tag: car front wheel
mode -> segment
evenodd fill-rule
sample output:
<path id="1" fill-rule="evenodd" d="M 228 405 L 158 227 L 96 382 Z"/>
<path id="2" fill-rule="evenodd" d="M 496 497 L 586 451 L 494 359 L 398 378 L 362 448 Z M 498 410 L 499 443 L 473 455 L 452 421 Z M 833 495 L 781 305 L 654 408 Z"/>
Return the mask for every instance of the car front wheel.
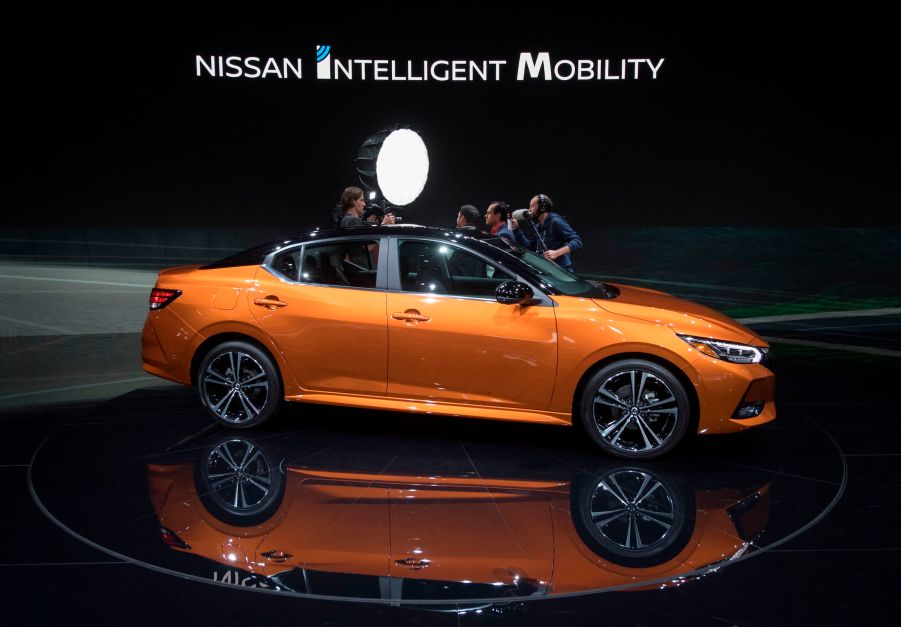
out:
<path id="1" fill-rule="evenodd" d="M 586 384 L 581 399 L 581 418 L 586 431 L 598 447 L 615 456 L 628 459 L 647 459 L 660 456 L 674 448 L 682 438 L 689 423 L 690 407 L 685 389 L 672 373 L 656 363 L 639 359 L 629 359 L 608 364 L 593 375 Z"/>
<path id="2" fill-rule="evenodd" d="M 198 372 L 198 389 L 202 402 L 212 417 L 220 423 L 233 428 L 249 428 L 261 425 L 278 411 L 282 397 L 282 384 L 276 366 L 267 354 L 248 342 L 232 341 L 215 346 L 204 358 Z"/>

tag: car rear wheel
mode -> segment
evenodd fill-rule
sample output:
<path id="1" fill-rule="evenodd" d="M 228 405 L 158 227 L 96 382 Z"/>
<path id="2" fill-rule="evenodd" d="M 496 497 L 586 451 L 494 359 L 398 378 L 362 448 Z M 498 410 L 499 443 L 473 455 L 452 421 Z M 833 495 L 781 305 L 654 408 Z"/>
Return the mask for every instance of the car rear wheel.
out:
<path id="1" fill-rule="evenodd" d="M 673 374 L 656 363 L 638 359 L 632 359 L 612 363 L 602 368 L 589 379 L 582 394 L 581 405 L 581 418 L 586 431 L 595 443 L 606 452 L 624 459 L 647 459 L 660 456 L 675 447 L 682 438 L 689 423 L 689 401 L 683 386 Z"/>
<path id="2" fill-rule="evenodd" d="M 237 341 L 222 343 L 212 349 L 202 361 L 197 377 L 199 394 L 202 402 L 212 417 L 220 423 L 233 428 L 249 428 L 261 425 L 278 411 L 282 397 L 282 383 L 276 367 L 269 355 L 250 343 Z"/>
<path id="3" fill-rule="evenodd" d="M 284 471 L 277 459 L 250 440 L 232 435 L 215 443 L 196 463 L 197 492 L 208 511 L 221 521 L 236 526 L 254 526 L 268 521 L 282 502 L 285 483 Z"/>

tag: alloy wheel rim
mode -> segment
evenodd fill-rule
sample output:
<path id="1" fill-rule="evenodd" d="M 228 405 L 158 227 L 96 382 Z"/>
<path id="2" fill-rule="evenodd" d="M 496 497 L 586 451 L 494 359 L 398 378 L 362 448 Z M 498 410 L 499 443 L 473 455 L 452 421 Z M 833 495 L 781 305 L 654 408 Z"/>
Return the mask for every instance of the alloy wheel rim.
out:
<path id="1" fill-rule="evenodd" d="M 592 405 L 594 423 L 598 433 L 605 442 L 616 449 L 633 453 L 652 452 L 666 445 L 672 436 L 679 418 L 678 402 L 669 385 L 653 373 L 637 369 L 619 371 L 607 378 L 596 390 Z"/>
<path id="2" fill-rule="evenodd" d="M 219 444 L 210 452 L 207 459 L 206 472 L 210 492 L 219 503 L 227 509 L 236 513 L 245 513 L 265 502 L 271 493 L 272 475 L 271 465 L 262 451 L 250 442 L 242 439 L 230 439 Z"/>
<path id="3" fill-rule="evenodd" d="M 202 376 L 203 393 L 208 406 L 220 419 L 233 424 L 241 424 L 249 422 L 258 416 L 266 404 L 269 392 L 269 382 L 265 371 L 259 362 L 244 351 L 227 351 L 214 358 L 208 365 Z"/>
<path id="4" fill-rule="evenodd" d="M 638 470 L 628 469 L 612 473 L 599 482 L 595 488 L 591 500 L 591 520 L 597 532 L 607 541 L 624 550 L 638 552 L 654 551 L 672 536 L 675 523 L 675 506 L 673 497 L 663 484 L 648 473 Z"/>

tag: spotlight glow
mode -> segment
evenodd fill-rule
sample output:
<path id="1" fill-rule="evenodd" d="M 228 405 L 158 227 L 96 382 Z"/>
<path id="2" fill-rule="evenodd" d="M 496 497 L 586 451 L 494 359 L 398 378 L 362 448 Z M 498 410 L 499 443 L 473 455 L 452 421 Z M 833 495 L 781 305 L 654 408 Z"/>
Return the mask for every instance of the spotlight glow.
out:
<path id="1" fill-rule="evenodd" d="M 421 137 L 411 129 L 398 129 L 390 134 L 384 141 L 376 161 L 376 176 L 383 195 L 389 202 L 397 206 L 403 206 L 411 203 L 420 195 L 426 183 L 429 166 L 427 149 Z"/>

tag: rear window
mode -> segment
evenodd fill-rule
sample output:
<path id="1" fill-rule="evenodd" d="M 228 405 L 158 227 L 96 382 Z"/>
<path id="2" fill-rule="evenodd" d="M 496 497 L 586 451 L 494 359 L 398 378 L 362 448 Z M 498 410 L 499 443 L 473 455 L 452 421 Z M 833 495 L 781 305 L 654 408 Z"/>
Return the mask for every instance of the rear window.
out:
<path id="1" fill-rule="evenodd" d="M 202 267 L 201 269 L 209 269 L 242 266 L 261 265 L 263 261 L 269 254 L 282 248 L 292 243 L 291 239 L 272 241 L 261 244 L 214 262 Z"/>
<path id="2" fill-rule="evenodd" d="M 374 240 L 347 240 L 331 242 L 306 244 L 302 247 L 295 247 L 276 255 L 272 263 L 271 269 L 289 280 L 323 285 L 374 288 L 376 284 L 377 272 L 378 242 Z"/>

